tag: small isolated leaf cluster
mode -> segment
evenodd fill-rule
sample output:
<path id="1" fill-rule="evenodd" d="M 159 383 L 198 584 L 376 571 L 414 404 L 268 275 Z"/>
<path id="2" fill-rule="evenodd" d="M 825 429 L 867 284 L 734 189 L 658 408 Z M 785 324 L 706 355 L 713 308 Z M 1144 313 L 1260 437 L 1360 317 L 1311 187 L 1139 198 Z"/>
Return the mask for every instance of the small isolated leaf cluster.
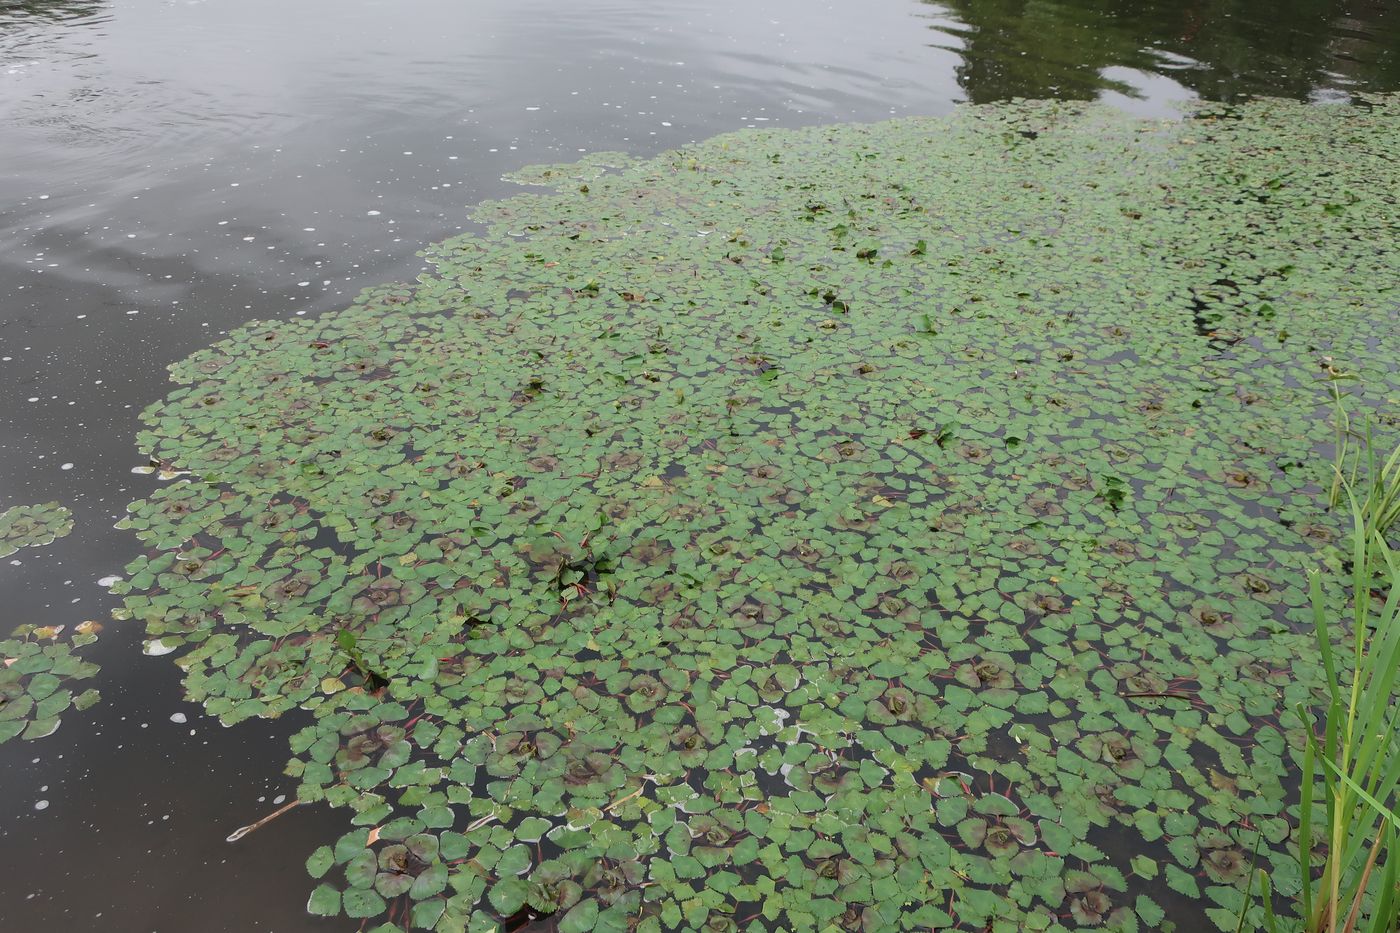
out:
<path id="1" fill-rule="evenodd" d="M 9 638 L 0 639 L 0 704 L 0 743 L 22 735 L 27 740 L 51 735 L 59 727 L 61 714 L 71 707 L 83 711 L 100 699 L 94 688 L 75 694 L 73 684 L 96 675 L 99 666 L 77 657 L 74 651 L 96 640 L 100 625 L 91 621 L 78 625 L 71 638 L 61 639 L 64 627 L 23 625 L 15 629 Z"/>
<path id="2" fill-rule="evenodd" d="M 71 512 L 56 501 L 42 504 L 14 506 L 0 513 L 0 557 L 7 557 L 22 548 L 47 545 L 56 539 L 68 535 L 74 526 Z"/>
<path id="3" fill-rule="evenodd" d="M 71 707 L 84 710 L 98 700 L 98 692 L 92 688 L 75 695 L 71 685 L 96 674 L 99 666 L 79 659 L 73 652 L 96 639 L 101 624 L 84 621 L 68 639 L 61 639 L 65 626 L 20 625 L 8 638 L 0 639 L 0 675 L 0 744 L 21 735 L 27 740 L 49 736 L 59 727 L 61 714 Z M 21 548 L 46 545 L 70 533 L 73 526 L 71 511 L 55 502 L 36 505 L 17 506 L 0 513 L 0 557 L 8 556 Z"/>
<path id="4" fill-rule="evenodd" d="M 191 474 L 130 507 L 125 522 L 148 546 L 117 587 L 156 651 L 177 650 L 188 694 L 226 722 L 301 711 L 288 767 L 302 798 L 348 808 L 352 831 L 310 854 L 310 911 L 382 924 L 374 929 L 487 930 L 544 916 L 561 931 L 1160 928 L 1165 916 L 1190 929 L 1236 908 L 1254 841 L 1286 894 L 1290 758 L 1303 744 L 1288 709 L 1312 701 L 1318 680 L 1301 579 L 1340 531 L 1318 494 L 1329 360 L 1357 360 L 1363 384 L 1393 395 L 1400 271 L 1392 261 L 1400 99 L 1376 97 L 1365 110 L 1267 101 L 1151 124 L 1097 106 L 1031 102 L 965 108 L 947 118 L 731 134 L 636 164 L 611 159 L 523 174 L 559 189 L 482 205 L 483 233 L 431 247 L 435 272 L 318 318 L 253 323 L 172 368 L 177 389 L 147 411 L 140 444 L 162 467 Z"/>

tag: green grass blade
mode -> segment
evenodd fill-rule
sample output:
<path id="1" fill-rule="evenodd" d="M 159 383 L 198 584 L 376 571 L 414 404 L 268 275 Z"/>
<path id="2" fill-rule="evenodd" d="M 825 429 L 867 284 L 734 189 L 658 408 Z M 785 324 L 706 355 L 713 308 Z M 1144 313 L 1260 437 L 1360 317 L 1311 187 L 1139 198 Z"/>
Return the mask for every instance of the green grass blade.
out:
<path id="1" fill-rule="evenodd" d="M 1395 846 L 1396 834 L 1393 827 L 1387 827 L 1388 837 L 1385 844 L 1387 858 L 1372 911 L 1369 929 L 1372 933 L 1392 933 L 1400 923 L 1400 904 L 1397 904 L 1396 892 L 1400 882 L 1400 859 L 1397 855 Z"/>
<path id="2" fill-rule="evenodd" d="M 1340 687 L 1332 647 L 1320 572 L 1310 571 L 1310 593 L 1313 612 L 1314 629 L 1323 663 L 1327 686 L 1333 702 L 1340 704 Z"/>
<path id="3" fill-rule="evenodd" d="M 1279 929 L 1278 920 L 1273 907 L 1273 891 L 1268 873 L 1261 871 L 1260 878 L 1261 898 L 1263 903 L 1266 933 L 1278 933 Z"/>
<path id="4" fill-rule="evenodd" d="M 1300 796 L 1299 851 L 1300 877 L 1305 881 L 1302 885 L 1303 917 L 1311 917 L 1313 913 L 1313 896 L 1312 885 L 1307 881 L 1312 877 L 1311 854 L 1314 848 L 1312 815 L 1316 785 L 1316 751 L 1315 726 L 1304 705 L 1299 702 L 1296 712 L 1307 734 L 1304 746 Z"/>

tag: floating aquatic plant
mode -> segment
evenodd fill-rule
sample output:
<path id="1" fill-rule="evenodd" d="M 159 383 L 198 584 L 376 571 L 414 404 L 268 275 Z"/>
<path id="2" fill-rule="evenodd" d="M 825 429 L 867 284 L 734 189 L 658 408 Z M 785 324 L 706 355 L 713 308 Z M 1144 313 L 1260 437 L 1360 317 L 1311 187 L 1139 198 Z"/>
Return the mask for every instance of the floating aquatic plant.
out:
<path id="1" fill-rule="evenodd" d="M 74 693 L 75 682 L 92 677 L 99 670 L 96 664 L 79 659 L 73 652 L 95 640 L 102 625 L 90 621 L 79 624 L 68 638 L 64 638 L 64 625 L 36 626 L 28 623 L 15 628 L 9 637 L 0 641 L 0 743 L 22 735 L 26 740 L 50 736 L 60 725 L 61 715 L 71 707 L 82 710 L 98 701 L 97 690 Z M 70 533 L 73 526 L 71 511 L 55 502 L 38 505 L 13 507 L 0 514 L 0 556 L 7 556 L 24 547 L 43 546 Z"/>
<path id="2" fill-rule="evenodd" d="M 99 668 L 96 664 L 78 658 L 74 651 L 96 640 L 99 623 L 85 622 L 76 627 L 70 638 L 61 640 L 65 626 L 43 626 L 23 625 L 15 629 L 7 639 L 0 639 L 0 662 L 5 666 L 0 672 L 0 743 L 21 735 L 26 739 L 45 738 L 59 728 L 62 714 L 70 708 L 85 710 L 100 699 L 94 688 L 75 693 L 74 683 L 95 676 Z"/>
<path id="3" fill-rule="evenodd" d="M 561 931 L 1164 928 L 1209 917 L 1234 928 L 1254 848 L 1287 889 L 1290 758 L 1306 744 L 1283 713 L 1322 695 L 1303 574 L 1340 534 L 1313 451 L 1330 429 L 1317 415 L 1324 356 L 1364 359 L 1364 384 L 1390 391 L 1395 344 L 1396 98 L 1362 109 L 1265 102 L 1150 124 L 1096 106 L 1029 102 L 963 109 L 949 118 L 734 134 L 610 170 L 607 161 L 525 175 L 559 190 L 482 205 L 484 233 L 429 248 L 436 271 L 413 283 L 369 290 L 350 308 L 313 319 L 253 323 L 172 368 L 178 388 L 145 413 L 142 451 L 189 476 L 132 505 L 124 522 L 148 545 L 117 589 L 152 641 L 177 652 L 188 694 L 226 722 L 300 711 L 289 766 L 301 800 L 347 807 L 353 830 L 309 854 L 310 912 L 380 923 L 376 929 L 484 930 L 544 916 Z"/>
<path id="4" fill-rule="evenodd" d="M 14 506 L 0 513 L 0 557 L 7 557 L 21 548 L 47 545 L 71 532 L 73 525 L 71 511 L 55 502 L 41 504 Z"/>

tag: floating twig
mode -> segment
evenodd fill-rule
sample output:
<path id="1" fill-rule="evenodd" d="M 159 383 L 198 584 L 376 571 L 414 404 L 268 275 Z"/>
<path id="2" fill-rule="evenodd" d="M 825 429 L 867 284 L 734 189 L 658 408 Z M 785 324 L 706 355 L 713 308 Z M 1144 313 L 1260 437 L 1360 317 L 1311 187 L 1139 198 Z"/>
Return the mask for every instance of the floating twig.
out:
<path id="1" fill-rule="evenodd" d="M 1166 692 L 1139 692 L 1119 693 L 1120 696 L 1126 698 L 1170 698 L 1187 700 L 1189 702 L 1194 702 L 1199 698 L 1186 693 L 1168 691 Z"/>
<path id="2" fill-rule="evenodd" d="M 463 831 L 468 833 L 485 825 L 497 819 L 497 815 L 494 813 L 485 815 L 471 824 Z"/>
<path id="3" fill-rule="evenodd" d="M 629 800 L 633 799 L 641 794 L 645 788 L 645 784 L 637 788 L 637 790 L 615 801 L 603 809 L 602 813 L 607 813 Z"/>
<path id="4" fill-rule="evenodd" d="M 252 824 L 241 827 L 226 837 L 226 842 L 232 843 L 236 842 L 280 816 L 303 803 L 301 799 L 294 799 L 270 814 Z"/>

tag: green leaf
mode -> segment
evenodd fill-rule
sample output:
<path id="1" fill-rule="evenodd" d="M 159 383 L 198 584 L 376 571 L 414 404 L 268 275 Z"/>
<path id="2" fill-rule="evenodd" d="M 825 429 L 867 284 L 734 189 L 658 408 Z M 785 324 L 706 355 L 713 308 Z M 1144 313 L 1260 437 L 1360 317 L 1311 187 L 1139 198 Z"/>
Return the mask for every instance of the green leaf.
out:
<path id="1" fill-rule="evenodd" d="M 594 930 L 599 913 L 599 906 L 596 900 L 590 898 L 579 903 L 569 910 L 561 919 L 558 927 L 559 933 L 590 933 Z"/>
<path id="2" fill-rule="evenodd" d="M 306 859 L 306 869 L 312 878 L 318 879 L 323 877 L 334 863 L 334 854 L 329 846 L 320 846 Z"/>
<path id="3" fill-rule="evenodd" d="M 520 822 L 515 829 L 515 837 L 525 842 L 534 842 L 538 840 L 550 829 L 552 824 L 547 820 L 536 817 L 528 817 Z"/>
<path id="4" fill-rule="evenodd" d="M 1159 929 L 1165 917 L 1165 911 L 1154 902 L 1145 896 L 1139 895 L 1136 899 L 1134 907 L 1138 917 L 1150 929 Z"/>
<path id="5" fill-rule="evenodd" d="M 438 895 L 445 889 L 448 879 L 448 869 L 443 863 L 434 861 L 414 878 L 409 892 L 411 897 L 416 900 L 420 900 Z"/>
<path id="6" fill-rule="evenodd" d="M 345 876 L 347 883 L 353 888 L 368 888 L 373 884 L 378 870 L 378 862 L 374 851 L 366 849 L 362 851 L 346 865 Z"/>
<path id="7" fill-rule="evenodd" d="M 373 917 L 385 912 L 386 904 L 381 896 L 371 889 L 365 888 L 353 888 L 344 892 L 342 899 L 344 911 L 348 917 L 359 919 Z"/>
<path id="8" fill-rule="evenodd" d="M 444 914 L 447 902 L 443 898 L 435 897 L 427 900 L 420 900 L 413 905 L 410 914 L 410 921 L 413 929 L 432 930 Z"/>
<path id="9" fill-rule="evenodd" d="M 320 884 L 313 891 L 308 901 L 306 909 L 310 914 L 318 916 L 337 916 L 341 910 L 341 895 L 339 891 L 327 884 Z"/>
<path id="10" fill-rule="evenodd" d="M 1168 863 L 1165 868 L 1165 876 L 1167 885 L 1173 890 L 1187 897 L 1198 898 L 1200 894 L 1198 885 L 1194 877 L 1173 864 Z"/>
<path id="11" fill-rule="evenodd" d="M 523 878 L 513 876 L 502 879 L 492 886 L 489 892 L 489 901 L 498 914 L 504 917 L 508 917 L 517 913 L 524 904 L 528 893 L 528 884 Z"/>
<path id="12" fill-rule="evenodd" d="M 1150 880 L 1156 877 L 1158 873 L 1158 864 L 1152 859 L 1143 855 L 1134 855 L 1131 860 L 1131 864 L 1133 872 L 1140 877 Z"/>

